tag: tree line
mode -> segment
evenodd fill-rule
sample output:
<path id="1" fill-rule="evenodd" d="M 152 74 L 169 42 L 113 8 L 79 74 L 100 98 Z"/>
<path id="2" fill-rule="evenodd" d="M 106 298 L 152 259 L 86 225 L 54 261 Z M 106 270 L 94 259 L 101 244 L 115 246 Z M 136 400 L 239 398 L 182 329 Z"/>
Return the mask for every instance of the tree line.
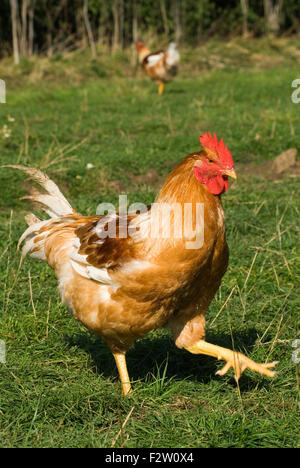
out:
<path id="1" fill-rule="evenodd" d="M 13 54 L 16 63 L 22 58 L 28 58 L 35 54 L 44 54 L 49 56 L 82 47 L 90 46 L 93 56 L 97 56 L 97 43 L 107 47 L 112 53 L 116 53 L 141 39 L 152 40 L 159 37 L 166 40 L 175 40 L 178 44 L 194 46 L 211 37 L 229 37 L 233 35 L 242 35 L 246 38 L 265 35 L 300 34 L 300 0 L 0 0 L 0 57 Z"/>

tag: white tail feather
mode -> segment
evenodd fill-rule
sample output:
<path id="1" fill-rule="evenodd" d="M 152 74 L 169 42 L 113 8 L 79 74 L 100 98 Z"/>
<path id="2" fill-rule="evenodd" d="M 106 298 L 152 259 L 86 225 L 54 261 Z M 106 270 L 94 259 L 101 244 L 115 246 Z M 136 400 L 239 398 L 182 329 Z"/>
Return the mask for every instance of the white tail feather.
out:
<path id="1" fill-rule="evenodd" d="M 39 192 L 35 192 L 34 194 L 23 197 L 23 199 L 29 199 L 41 205 L 43 209 L 50 217 L 54 218 L 59 216 L 63 216 L 69 214 L 73 211 L 69 203 L 56 197 L 52 195 L 44 194 L 40 194 Z"/>
<path id="2" fill-rule="evenodd" d="M 180 56 L 178 51 L 174 42 L 171 42 L 167 50 L 167 57 L 166 62 L 169 67 L 172 67 L 177 66 L 180 60 Z"/>
<path id="3" fill-rule="evenodd" d="M 36 217 L 33 213 L 29 213 L 29 214 L 25 216 L 25 219 L 28 225 L 29 226 L 30 226 L 41 221 L 40 219 Z"/>
<path id="4" fill-rule="evenodd" d="M 19 240 L 18 244 L 18 248 L 19 248 L 22 242 L 29 237 L 32 237 L 33 234 L 36 235 L 38 234 L 39 230 L 47 224 L 49 223 L 49 220 L 45 220 L 47 221 L 40 221 L 34 224 L 30 225 L 22 235 Z"/>
<path id="5" fill-rule="evenodd" d="M 53 181 L 45 174 L 38 169 L 17 165 L 8 165 L 3 167 L 9 167 L 24 171 L 31 179 L 39 184 L 45 191 L 45 193 L 40 193 L 37 189 L 32 189 L 31 194 L 23 198 L 29 199 L 40 205 L 45 212 L 53 219 L 42 221 L 33 214 L 30 214 L 25 217 L 26 221 L 29 226 L 22 235 L 18 243 L 18 249 L 24 240 L 25 242 L 22 251 L 22 259 L 29 253 L 34 258 L 42 260 L 46 260 L 44 249 L 44 242 L 50 232 L 43 229 L 43 237 L 37 242 L 36 238 L 40 233 L 40 229 L 49 224 L 49 228 L 56 223 L 55 219 L 75 212 L 67 200 Z"/>
<path id="6" fill-rule="evenodd" d="M 30 252 L 30 256 L 37 259 L 42 260 L 46 260 L 45 252 L 43 246 L 44 237 L 40 242 L 36 243 L 35 240 L 36 235 L 32 235 L 28 237 L 27 237 L 24 245 L 22 249 L 22 259 L 24 259 L 26 255 Z"/>
<path id="7" fill-rule="evenodd" d="M 9 167 L 20 170 L 24 171 L 32 180 L 36 182 L 45 190 L 45 194 L 41 193 L 34 189 L 31 193 L 33 194 L 26 197 L 41 205 L 42 209 L 48 213 L 50 217 L 54 218 L 59 216 L 63 216 L 74 212 L 72 207 L 54 182 L 45 174 L 39 170 L 34 168 L 27 167 L 19 165 L 8 165 L 2 167 Z"/>

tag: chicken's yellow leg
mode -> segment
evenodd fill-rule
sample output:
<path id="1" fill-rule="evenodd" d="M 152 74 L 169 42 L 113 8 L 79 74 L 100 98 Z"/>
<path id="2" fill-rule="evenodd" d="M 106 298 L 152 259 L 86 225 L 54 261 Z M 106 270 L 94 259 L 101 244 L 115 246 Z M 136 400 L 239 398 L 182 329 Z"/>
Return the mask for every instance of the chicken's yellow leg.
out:
<path id="1" fill-rule="evenodd" d="M 215 374 L 221 375 L 225 375 L 232 366 L 235 372 L 235 378 L 237 382 L 245 369 L 249 369 L 257 372 L 263 375 L 270 377 L 274 377 L 275 372 L 268 369 L 275 367 L 274 366 L 278 363 L 276 362 L 261 364 L 256 363 L 248 358 L 243 354 L 232 350 L 208 343 L 204 340 L 200 340 L 192 346 L 185 347 L 188 351 L 194 354 L 203 354 L 211 356 L 216 358 L 219 360 L 225 360 L 226 362 L 225 366 Z"/>
<path id="2" fill-rule="evenodd" d="M 131 390 L 131 386 L 127 368 L 125 353 L 113 353 L 113 355 L 115 359 L 119 374 L 121 383 L 122 385 L 123 394 L 126 396 Z"/>
<path id="3" fill-rule="evenodd" d="M 164 82 L 160 82 L 159 85 L 158 90 L 158 94 L 161 95 L 163 94 L 164 88 Z"/>

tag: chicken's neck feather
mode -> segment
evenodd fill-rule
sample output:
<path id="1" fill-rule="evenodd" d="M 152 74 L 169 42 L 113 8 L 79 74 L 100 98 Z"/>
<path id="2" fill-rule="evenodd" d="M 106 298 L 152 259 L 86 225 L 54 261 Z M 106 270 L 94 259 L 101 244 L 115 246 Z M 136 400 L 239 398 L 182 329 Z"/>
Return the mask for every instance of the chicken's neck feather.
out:
<path id="1" fill-rule="evenodd" d="M 182 203 L 180 204 L 188 203 L 192 203 L 192 204 L 204 202 L 204 203 L 209 202 L 216 207 L 221 205 L 220 197 L 214 195 L 207 189 L 205 185 L 200 183 L 196 178 L 193 170 L 195 162 L 198 159 L 201 152 L 197 152 L 189 155 L 175 167 L 175 169 L 168 175 L 162 188 L 158 194 L 155 201 L 157 203 Z"/>

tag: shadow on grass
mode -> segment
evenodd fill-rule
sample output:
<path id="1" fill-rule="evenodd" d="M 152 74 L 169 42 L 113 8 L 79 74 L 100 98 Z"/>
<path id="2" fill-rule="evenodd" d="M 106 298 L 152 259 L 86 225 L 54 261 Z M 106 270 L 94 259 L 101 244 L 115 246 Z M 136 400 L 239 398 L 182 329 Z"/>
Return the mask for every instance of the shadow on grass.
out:
<path id="1" fill-rule="evenodd" d="M 127 354 L 127 362 L 130 378 L 134 381 L 140 380 L 144 382 L 148 374 L 157 375 L 158 368 L 164 368 L 167 363 L 166 377 L 207 383 L 213 380 L 219 380 L 223 378 L 214 374 L 223 365 L 214 358 L 208 356 L 191 354 L 185 350 L 181 350 L 176 347 L 169 335 L 163 334 L 159 336 L 149 336 L 137 341 L 134 347 Z M 114 376 L 118 376 L 114 360 L 110 351 L 104 343 L 97 337 L 83 332 L 74 336 L 65 335 L 65 339 L 71 347 L 76 346 L 90 354 L 96 372 L 106 378 Z M 257 336 L 257 329 L 251 328 L 244 332 L 235 332 L 235 349 L 246 353 L 250 358 Z M 239 382 L 240 390 L 245 391 L 268 386 L 268 378 L 257 380 L 257 374 L 244 374 Z M 232 349 L 232 343 L 231 336 L 218 333 L 210 332 L 207 337 L 207 341 L 225 347 Z M 233 377 L 233 372 L 231 369 L 228 375 L 232 376 L 228 381 L 229 385 L 236 387 L 236 383 Z"/>
<path id="2" fill-rule="evenodd" d="M 166 93 L 171 94 L 182 94 L 186 93 L 186 90 L 181 88 L 176 89 L 174 88 L 170 89 L 169 88 L 166 92 Z"/>

